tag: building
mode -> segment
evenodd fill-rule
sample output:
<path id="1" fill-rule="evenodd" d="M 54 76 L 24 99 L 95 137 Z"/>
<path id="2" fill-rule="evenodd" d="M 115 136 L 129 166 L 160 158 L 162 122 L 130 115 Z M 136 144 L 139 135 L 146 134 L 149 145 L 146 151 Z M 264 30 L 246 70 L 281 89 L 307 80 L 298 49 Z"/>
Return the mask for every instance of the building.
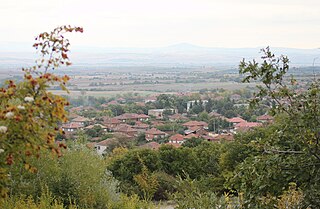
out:
<path id="1" fill-rule="evenodd" d="M 148 109 L 148 114 L 149 116 L 153 116 L 157 119 L 162 119 L 164 115 L 164 113 L 163 115 L 164 111 L 171 111 L 171 114 L 173 114 L 177 113 L 177 110 L 175 109 L 150 109 L 149 111 Z"/>
<path id="2" fill-rule="evenodd" d="M 171 115 L 168 117 L 170 121 L 186 121 L 189 119 L 181 114 L 177 114 L 179 113 L 172 115 Z"/>
<path id="3" fill-rule="evenodd" d="M 148 114 L 149 116 L 153 116 L 158 119 L 162 119 L 163 117 L 163 113 L 164 109 L 150 109 L 149 111 L 148 109 Z"/>
<path id="4" fill-rule="evenodd" d="M 87 125 L 91 120 L 87 118 L 80 116 L 78 117 L 77 117 L 71 120 L 72 122 L 77 123 L 83 126 Z"/>
<path id="5" fill-rule="evenodd" d="M 247 121 L 239 117 L 235 117 L 233 118 L 228 119 L 227 117 L 227 121 L 233 125 L 235 125 L 239 123 L 246 122 L 247 122 Z"/>
<path id="6" fill-rule="evenodd" d="M 135 129 L 139 132 L 146 132 L 147 129 L 149 129 L 149 125 L 139 121 L 135 123 L 136 124 L 131 127 Z"/>
<path id="7" fill-rule="evenodd" d="M 208 124 L 206 122 L 200 121 L 191 121 L 187 122 L 183 124 L 181 124 L 189 129 L 199 128 L 206 129 L 208 128 Z"/>
<path id="8" fill-rule="evenodd" d="M 121 121 L 115 118 L 111 118 L 107 119 L 104 119 L 103 123 L 108 129 L 109 130 L 113 130 L 122 123 L 121 122 Z"/>
<path id="9" fill-rule="evenodd" d="M 238 131 L 246 131 L 253 128 L 262 126 L 262 123 L 256 122 L 240 122 L 242 123 L 237 123 L 235 126 L 235 130 Z"/>
<path id="10" fill-rule="evenodd" d="M 145 137 L 147 141 L 153 140 L 156 139 L 162 139 L 166 137 L 167 135 L 167 133 L 161 131 L 155 128 L 152 128 L 148 130 L 145 133 Z"/>
<path id="11" fill-rule="evenodd" d="M 176 134 L 170 137 L 169 138 L 169 143 L 175 144 L 173 143 L 181 144 L 185 141 L 184 136 L 180 134 Z"/>
<path id="12" fill-rule="evenodd" d="M 105 153 L 106 149 L 107 149 L 109 144 L 113 142 L 111 141 L 113 140 L 108 139 L 104 140 L 100 142 L 96 143 L 94 147 L 99 155 L 101 155 Z"/>
<path id="13" fill-rule="evenodd" d="M 69 123 L 63 124 L 61 128 L 62 128 L 62 129 L 65 133 L 67 135 L 73 134 L 77 132 L 78 130 L 82 130 L 83 129 L 83 125 L 80 124 L 75 122 L 71 122 Z"/>
<path id="14" fill-rule="evenodd" d="M 122 133 L 128 135 L 132 137 L 137 136 L 138 132 L 138 130 L 134 129 L 130 126 L 126 124 L 120 124 L 120 125 L 114 128 L 114 132 L 117 132 Z"/>

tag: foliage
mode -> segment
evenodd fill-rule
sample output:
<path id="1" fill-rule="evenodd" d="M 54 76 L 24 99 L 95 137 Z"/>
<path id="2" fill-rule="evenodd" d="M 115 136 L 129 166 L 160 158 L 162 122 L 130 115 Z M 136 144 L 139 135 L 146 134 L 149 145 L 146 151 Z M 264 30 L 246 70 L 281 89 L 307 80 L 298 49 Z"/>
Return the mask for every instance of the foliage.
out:
<path id="1" fill-rule="evenodd" d="M 138 187 L 136 181 L 138 176 L 140 176 L 139 182 L 145 182 L 148 180 L 142 181 L 142 176 L 144 180 L 152 177 L 158 182 L 158 186 L 152 198 L 157 199 L 167 199 L 170 193 L 172 193 L 177 189 L 173 188 L 175 178 L 187 174 L 193 179 L 197 179 L 199 187 L 203 190 L 208 190 L 218 192 L 222 192 L 224 180 L 220 178 L 220 169 L 219 163 L 220 149 L 220 145 L 212 143 L 203 143 L 194 148 L 184 147 L 176 148 L 166 145 L 161 146 L 159 151 L 142 149 L 138 150 L 130 150 L 117 157 L 110 159 L 108 168 L 120 182 L 121 188 L 125 188 L 124 192 L 129 194 L 134 193 L 139 193 L 139 188 L 142 184 Z M 149 194 L 147 198 L 151 198 Z"/>
<path id="2" fill-rule="evenodd" d="M 198 146 L 205 140 L 201 138 L 191 137 L 193 138 L 187 139 L 186 139 L 182 145 L 184 147 L 188 147 L 190 148 Z"/>
<path id="3" fill-rule="evenodd" d="M 156 101 L 155 104 L 156 108 L 159 109 L 174 108 L 175 106 L 175 96 L 173 95 L 166 94 L 162 94 L 158 96 Z"/>
<path id="4" fill-rule="evenodd" d="M 178 185 L 177 187 L 178 191 L 174 195 L 174 199 L 177 206 L 175 208 L 179 209 L 192 208 L 205 209 L 209 208 L 222 209 L 234 209 L 243 208 L 239 197 L 233 197 L 226 194 L 220 197 L 213 193 L 209 192 L 201 192 L 198 186 L 196 181 L 187 176 L 185 179 L 179 178 L 177 181 Z"/>
<path id="5" fill-rule="evenodd" d="M 74 146 L 72 150 L 65 151 L 63 157 L 58 158 L 48 153 L 44 153 L 40 159 L 33 159 L 33 163 L 38 167 L 37 175 L 27 174 L 20 175 L 21 166 L 15 165 L 11 170 L 12 180 L 11 178 L 10 195 L 22 195 L 31 196 L 34 198 L 41 196 L 42 188 L 46 186 L 54 198 L 60 201 L 66 206 L 70 204 L 70 201 L 75 203 L 81 207 L 96 207 L 100 208 L 113 202 L 118 200 L 117 186 L 118 184 L 106 169 L 106 164 L 102 158 L 92 151 L 78 144 L 78 146 Z"/>
<path id="6" fill-rule="evenodd" d="M 0 181 L 0 192 L 2 197 L 6 196 L 7 188 L 6 182 L 8 178 L 9 167 L 14 163 L 24 163 L 25 169 L 35 173 L 37 169 L 28 163 L 29 156 L 39 156 L 39 149 L 48 149 L 59 156 L 61 155 L 61 151 L 54 143 L 55 137 L 59 131 L 58 124 L 67 120 L 66 113 L 64 107 L 69 104 L 63 97 L 52 94 L 46 89 L 51 85 L 60 85 L 62 90 L 66 90 L 66 83 L 70 78 L 65 75 L 60 77 L 49 72 L 63 65 L 70 66 L 68 54 L 70 44 L 63 34 L 67 32 L 83 32 L 83 29 L 79 27 L 61 26 L 49 33 L 45 32 L 36 37 L 36 42 L 33 46 L 38 50 L 40 57 L 36 62 L 35 66 L 23 69 L 24 73 L 24 80 L 16 84 L 13 80 L 6 81 L 5 86 L 0 89 Z"/>
<path id="7" fill-rule="evenodd" d="M 40 208 L 53 209 L 63 209 L 64 205 L 60 202 L 55 199 L 49 191 L 45 191 L 47 192 L 42 192 L 40 198 L 39 196 L 35 202 L 35 199 L 31 196 L 27 197 L 21 196 L 17 196 L 4 199 L 0 199 L 0 204 L 1 208 L 12 209 L 36 209 Z M 76 206 L 72 204 L 71 203 L 69 209 L 76 208 Z"/>
<path id="8" fill-rule="evenodd" d="M 288 190 L 283 193 L 277 201 L 277 208 L 282 209 L 290 208 L 294 209 L 303 208 L 303 201 L 304 197 L 303 196 L 303 192 L 299 189 L 295 183 L 291 183 L 289 186 Z"/>
<path id="9" fill-rule="evenodd" d="M 159 186 L 159 184 L 157 180 L 157 176 L 153 173 L 150 173 L 145 165 L 143 165 L 141 173 L 136 175 L 133 177 L 134 181 L 138 184 L 139 188 L 142 190 L 143 194 L 143 199 L 146 201 L 150 201 L 153 197 Z"/>
<path id="10" fill-rule="evenodd" d="M 263 62 L 260 64 L 255 61 L 249 62 L 242 61 L 240 64 L 240 73 L 244 75 L 244 82 L 258 81 L 262 84 L 257 86 L 258 90 L 249 104 L 253 107 L 267 100 L 270 104 L 274 104 L 270 112 L 277 116 L 278 121 L 271 127 L 266 128 L 267 132 L 260 129 L 255 131 L 254 136 L 264 132 L 263 137 L 257 137 L 250 141 L 246 141 L 246 146 L 250 145 L 255 151 L 249 155 L 242 163 L 238 164 L 234 172 L 236 175 L 233 179 L 238 192 L 243 192 L 245 200 L 246 207 L 256 207 L 262 203 L 263 198 L 270 196 L 275 197 L 280 196 L 283 190 L 287 189 L 290 182 L 296 183 L 303 192 L 305 196 L 303 201 L 305 206 L 315 208 L 319 207 L 320 188 L 317 183 L 320 179 L 319 172 L 320 157 L 319 142 L 320 137 L 319 122 L 320 111 L 319 104 L 320 94 L 319 81 L 315 78 L 305 91 L 295 91 L 298 82 L 292 77 L 287 77 L 286 74 L 289 69 L 289 59 L 284 56 L 277 57 L 267 48 L 263 50 L 264 55 L 262 58 Z"/>
<path id="11" fill-rule="evenodd" d="M 157 125 L 159 126 L 155 127 L 161 131 L 172 131 L 174 132 L 178 130 L 183 128 L 184 127 L 180 124 L 174 122 L 168 123 L 170 122 L 166 123 L 162 125 Z"/>
<path id="12" fill-rule="evenodd" d="M 160 167 L 158 154 L 153 151 L 148 149 L 137 149 L 135 150 L 131 150 L 118 156 L 114 158 L 110 158 L 110 162 L 108 164 L 108 170 L 110 170 L 115 178 L 120 181 L 120 187 L 126 194 L 138 193 L 138 189 L 135 181 L 134 180 L 134 176 L 141 174 L 142 170 L 144 166 L 151 172 L 158 171 Z"/>
<path id="13" fill-rule="evenodd" d="M 218 118 L 211 118 L 208 123 L 208 127 L 209 131 L 212 131 L 216 133 L 220 133 L 220 131 L 226 129 L 230 127 L 230 123 L 224 119 Z"/>

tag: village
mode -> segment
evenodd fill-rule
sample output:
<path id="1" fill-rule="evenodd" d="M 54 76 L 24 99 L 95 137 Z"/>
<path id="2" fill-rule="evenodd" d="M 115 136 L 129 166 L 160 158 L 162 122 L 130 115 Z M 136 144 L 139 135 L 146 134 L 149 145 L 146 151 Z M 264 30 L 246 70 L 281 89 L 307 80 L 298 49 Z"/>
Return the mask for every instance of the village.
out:
<path id="1" fill-rule="evenodd" d="M 222 96 L 218 94 L 213 95 L 194 93 L 170 95 L 166 94 L 151 95 L 147 97 L 135 99 L 131 98 L 127 99 L 121 97 L 115 98 L 100 105 L 90 106 L 82 106 L 72 107 L 68 110 L 70 121 L 60 126 L 64 134 L 59 138 L 65 140 L 72 139 L 76 140 L 81 134 L 86 136 L 86 143 L 88 147 L 95 149 L 98 154 L 103 155 L 110 151 L 116 147 L 139 147 L 157 150 L 163 144 L 170 145 L 178 148 L 187 142 L 192 143 L 200 142 L 204 140 L 215 143 L 223 141 L 233 141 L 236 133 L 243 132 L 272 123 L 273 117 L 267 114 L 266 107 L 262 108 L 259 115 L 247 115 L 250 111 L 243 94 L 248 98 L 248 93 L 242 94 L 238 94 L 231 92 Z M 223 111 L 223 107 L 231 109 Z M 241 113 L 247 117 L 243 117 L 237 113 Z"/>

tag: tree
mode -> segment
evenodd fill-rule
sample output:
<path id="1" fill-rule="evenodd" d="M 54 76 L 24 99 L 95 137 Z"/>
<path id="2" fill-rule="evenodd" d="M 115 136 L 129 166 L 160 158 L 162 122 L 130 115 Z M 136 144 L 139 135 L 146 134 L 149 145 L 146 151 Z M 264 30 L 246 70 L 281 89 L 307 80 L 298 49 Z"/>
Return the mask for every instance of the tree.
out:
<path id="1" fill-rule="evenodd" d="M 208 101 L 205 106 L 205 111 L 209 113 L 212 111 L 213 107 L 213 102 L 211 98 L 209 98 Z"/>
<path id="2" fill-rule="evenodd" d="M 55 144 L 55 137 L 59 131 L 58 124 L 67 121 L 66 112 L 64 108 L 69 104 L 64 98 L 53 94 L 46 89 L 53 84 L 60 85 L 61 89 L 67 91 L 66 84 L 69 79 L 67 75 L 61 76 L 55 75 L 51 72 L 61 66 L 67 66 L 71 65 L 68 56 L 70 42 L 64 37 L 64 33 L 69 32 L 83 32 L 82 27 L 60 26 L 49 33 L 45 32 L 36 37 L 36 43 L 33 45 L 41 56 L 33 67 L 27 68 L 23 68 L 24 76 L 23 81 L 16 83 L 12 80 L 6 81 L 5 86 L 0 89 L 0 186 L 0 192 L 2 197 L 6 196 L 6 182 L 8 179 L 8 169 L 14 163 L 24 163 L 25 168 L 32 172 L 36 172 L 36 168 L 31 166 L 28 162 L 29 156 L 39 156 L 39 150 L 44 149 L 48 149 L 59 156 L 61 153 L 59 148 Z"/>
<path id="3" fill-rule="evenodd" d="M 240 64 L 240 73 L 244 75 L 244 82 L 258 81 L 262 84 L 257 86 L 258 90 L 249 104 L 254 107 L 264 100 L 268 100 L 275 105 L 269 111 L 276 116 L 277 120 L 274 126 L 266 128 L 272 130 L 266 136 L 256 138 L 246 143 L 256 150 L 255 154 L 252 154 L 236 167 L 237 178 L 232 178 L 234 180 L 238 179 L 238 183 L 235 183 L 239 192 L 243 192 L 247 201 L 247 205 L 261 204 L 261 198 L 265 198 L 269 195 L 277 196 L 281 195 L 282 188 L 287 188 L 290 182 L 295 182 L 305 195 L 304 204 L 312 208 L 316 208 L 320 207 L 320 187 L 318 183 L 320 179 L 319 173 L 320 169 L 320 123 L 320 110 L 319 105 L 320 95 L 319 80 L 314 78 L 303 93 L 295 91 L 297 84 L 297 80 L 292 77 L 285 76 L 289 69 L 289 59 L 285 56 L 276 57 L 268 48 L 262 50 L 264 54 L 262 58 L 263 62 L 260 64 L 255 61 L 247 62 L 244 59 Z"/>

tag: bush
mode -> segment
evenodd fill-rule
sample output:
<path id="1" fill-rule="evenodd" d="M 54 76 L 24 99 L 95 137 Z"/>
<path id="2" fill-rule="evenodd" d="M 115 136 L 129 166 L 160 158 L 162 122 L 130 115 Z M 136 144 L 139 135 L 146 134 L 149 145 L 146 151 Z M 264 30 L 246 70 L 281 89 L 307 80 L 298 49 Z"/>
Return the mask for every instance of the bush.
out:
<path id="1" fill-rule="evenodd" d="M 119 201 L 119 194 L 117 191 L 117 182 L 106 169 L 106 164 L 102 158 L 92 151 L 84 147 L 77 147 L 77 150 L 72 150 L 66 151 L 62 157 L 58 158 L 53 156 L 49 153 L 45 153 L 40 159 L 33 159 L 33 164 L 38 167 L 38 171 L 36 175 L 29 173 L 21 175 L 20 170 L 24 169 L 17 165 L 12 168 L 11 187 L 10 193 L 13 195 L 20 195 L 31 196 L 35 199 L 41 195 L 43 187 L 47 187 L 54 197 L 66 206 L 71 204 L 69 202 L 74 202 L 80 207 L 99 208 L 103 208 L 113 202 Z"/>

